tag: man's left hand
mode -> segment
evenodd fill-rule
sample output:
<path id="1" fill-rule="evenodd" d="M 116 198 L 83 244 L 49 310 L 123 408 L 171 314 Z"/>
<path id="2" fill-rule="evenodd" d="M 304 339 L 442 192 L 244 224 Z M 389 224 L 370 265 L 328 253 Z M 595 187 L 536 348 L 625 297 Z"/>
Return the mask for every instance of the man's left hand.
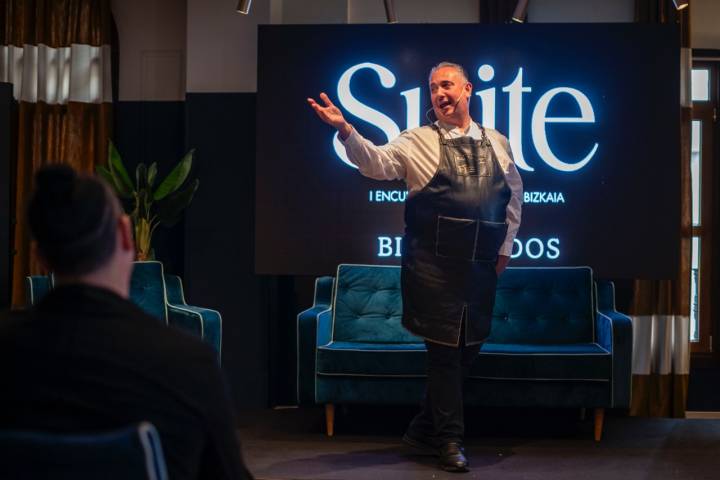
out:
<path id="1" fill-rule="evenodd" d="M 495 267 L 497 276 L 499 277 L 503 272 L 506 268 L 509 262 L 510 258 L 510 256 L 504 255 L 498 255 L 498 257 L 497 262 Z"/>

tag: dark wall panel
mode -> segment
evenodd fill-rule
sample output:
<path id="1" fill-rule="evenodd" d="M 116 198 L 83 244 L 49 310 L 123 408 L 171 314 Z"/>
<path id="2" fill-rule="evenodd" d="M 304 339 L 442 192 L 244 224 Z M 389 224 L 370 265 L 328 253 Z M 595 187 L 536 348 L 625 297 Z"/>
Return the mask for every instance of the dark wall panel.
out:
<path id="1" fill-rule="evenodd" d="M 138 102 L 122 101 L 114 103 L 114 128 L 113 139 L 133 179 L 136 165 L 142 163 L 149 165 L 157 161 L 159 170 L 157 183 L 164 177 L 185 153 L 185 102 Z M 153 243 L 157 259 L 163 261 L 167 272 L 182 275 L 184 254 L 184 228 L 181 223 L 171 228 L 159 227 L 154 234 Z"/>
<path id="2" fill-rule="evenodd" d="M 12 225 L 13 185 L 12 178 L 14 178 L 11 159 L 13 155 L 11 138 L 13 138 L 12 128 L 13 124 L 12 120 L 14 105 L 12 94 L 12 84 L 0 83 L 0 309 L 10 308 L 11 270 L 12 266 L 11 243 Z"/>
<path id="3" fill-rule="evenodd" d="M 157 258 L 165 264 L 166 270 L 183 276 L 188 303 L 219 310 L 223 317 L 223 368 L 229 380 L 237 408 L 253 408 L 295 402 L 296 336 L 295 320 L 298 310 L 311 306 L 313 278 L 257 276 L 254 272 L 255 99 L 255 94 L 220 94 L 188 94 L 186 102 L 119 102 L 114 105 L 115 125 L 113 138 L 127 167 L 133 171 L 138 162 L 158 162 L 161 176 L 165 174 L 190 147 L 196 149 L 192 176 L 200 179 L 200 187 L 183 223 L 170 229 L 158 228 L 154 241 Z"/>
<path id="4" fill-rule="evenodd" d="M 254 233 L 255 93 L 204 94 L 191 92 L 186 99 L 186 115 L 187 147 L 196 148 L 195 173 L 200 180 L 200 187 L 186 217 L 185 230 L 185 276 L 188 302 L 218 309 L 223 315 L 223 367 L 229 379 L 237 408 L 263 407 L 269 404 L 269 374 L 268 323 L 265 305 L 270 304 L 274 288 L 266 286 L 272 280 L 257 277 L 254 273 Z"/>

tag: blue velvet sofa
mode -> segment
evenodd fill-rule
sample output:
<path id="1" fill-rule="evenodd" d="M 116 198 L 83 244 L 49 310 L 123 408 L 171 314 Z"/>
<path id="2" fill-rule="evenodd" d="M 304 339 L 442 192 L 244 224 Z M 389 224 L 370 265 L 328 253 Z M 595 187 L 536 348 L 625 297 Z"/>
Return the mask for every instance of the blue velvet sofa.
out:
<path id="1" fill-rule="evenodd" d="M 499 279 L 491 332 L 470 372 L 464 393 L 467 406 L 490 406 L 578 407 L 595 409 L 595 439 L 600 440 L 605 408 L 628 408 L 630 403 L 631 386 L 632 329 L 630 319 L 614 309 L 614 286 L 608 282 L 595 284 L 590 267 L 563 268 L 508 268 Z M 333 434 L 335 404 L 419 404 L 424 390 L 426 353 L 423 341 L 401 327 L 400 267 L 343 264 L 338 267 L 336 277 L 321 277 L 316 280 L 314 305 L 298 315 L 298 405 L 325 404 L 327 435 Z"/>
<path id="2" fill-rule="evenodd" d="M 217 353 L 219 362 L 221 358 L 222 317 L 218 311 L 206 308 L 191 306 L 186 303 L 181 279 L 177 276 L 164 274 L 162 263 L 157 261 L 146 261 L 144 262 L 135 262 L 131 279 L 130 298 L 134 302 L 149 314 L 167 324 L 180 328 L 197 336 L 212 346 Z M 26 304 L 31 307 L 53 288 L 53 276 L 27 276 L 26 281 Z"/>

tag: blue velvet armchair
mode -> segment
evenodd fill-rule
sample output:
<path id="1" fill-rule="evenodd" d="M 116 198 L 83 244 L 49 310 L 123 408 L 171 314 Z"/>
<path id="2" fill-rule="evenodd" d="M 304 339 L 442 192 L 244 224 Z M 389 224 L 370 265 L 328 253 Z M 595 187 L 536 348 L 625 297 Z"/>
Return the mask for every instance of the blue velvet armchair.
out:
<path id="1" fill-rule="evenodd" d="M 16 431 L 0 431 L 0 465 L 2 465 L 2 477 L 10 479 L 34 479 L 43 478 L 85 480 L 95 479 L 114 480 L 140 479 L 151 480 L 167 480 L 167 470 L 158 432 L 152 424 L 144 422 L 134 426 L 109 432 L 73 434 L 52 432 Z"/>
<path id="2" fill-rule="evenodd" d="M 147 261 L 143 262 L 135 262 L 131 279 L 130 296 L 131 300 L 152 316 L 167 324 L 180 328 L 197 336 L 214 348 L 220 361 L 221 355 L 222 319 L 220 313 L 216 310 L 188 305 L 185 300 L 182 282 L 178 276 L 164 274 L 162 263 L 157 261 Z M 26 280 L 26 301 L 29 306 L 33 305 L 53 288 L 53 276 L 28 276 Z"/>
<path id="3" fill-rule="evenodd" d="M 465 404 L 480 406 L 578 407 L 595 409 L 595 439 L 600 440 L 605 408 L 628 408 L 630 401 L 632 331 L 629 317 L 615 311 L 613 284 L 606 282 L 595 285 L 590 267 L 571 268 L 510 268 L 499 278 L 491 333 L 471 369 L 465 389 Z M 327 434 L 333 435 L 334 404 L 419 404 L 423 394 L 425 377 L 425 347 L 422 339 L 407 332 L 401 325 L 400 267 L 384 266 L 339 265 L 336 277 L 317 278 L 314 305 L 298 315 L 298 401 L 300 405 L 325 404 Z"/>

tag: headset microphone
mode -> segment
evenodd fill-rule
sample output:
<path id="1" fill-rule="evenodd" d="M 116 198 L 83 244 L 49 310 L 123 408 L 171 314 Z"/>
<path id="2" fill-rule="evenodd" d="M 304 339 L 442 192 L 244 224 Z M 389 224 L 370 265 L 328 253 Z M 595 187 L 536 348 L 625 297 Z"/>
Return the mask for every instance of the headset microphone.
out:
<path id="1" fill-rule="evenodd" d="M 432 119 L 430 118 L 429 114 L 433 109 L 433 107 L 432 107 L 425 111 L 425 116 L 429 123 L 433 123 Z M 453 108 L 456 108 L 460 101 L 462 100 L 463 96 L 461 95 L 453 105 Z"/>
<path id="2" fill-rule="evenodd" d="M 429 123 L 434 123 L 432 119 L 430 117 L 430 112 L 433 111 L 433 107 L 431 107 L 425 111 L 425 116 Z"/>
<path id="3" fill-rule="evenodd" d="M 455 103 L 454 103 L 453 107 L 456 108 L 460 101 L 463 97 L 461 94 Z"/>

